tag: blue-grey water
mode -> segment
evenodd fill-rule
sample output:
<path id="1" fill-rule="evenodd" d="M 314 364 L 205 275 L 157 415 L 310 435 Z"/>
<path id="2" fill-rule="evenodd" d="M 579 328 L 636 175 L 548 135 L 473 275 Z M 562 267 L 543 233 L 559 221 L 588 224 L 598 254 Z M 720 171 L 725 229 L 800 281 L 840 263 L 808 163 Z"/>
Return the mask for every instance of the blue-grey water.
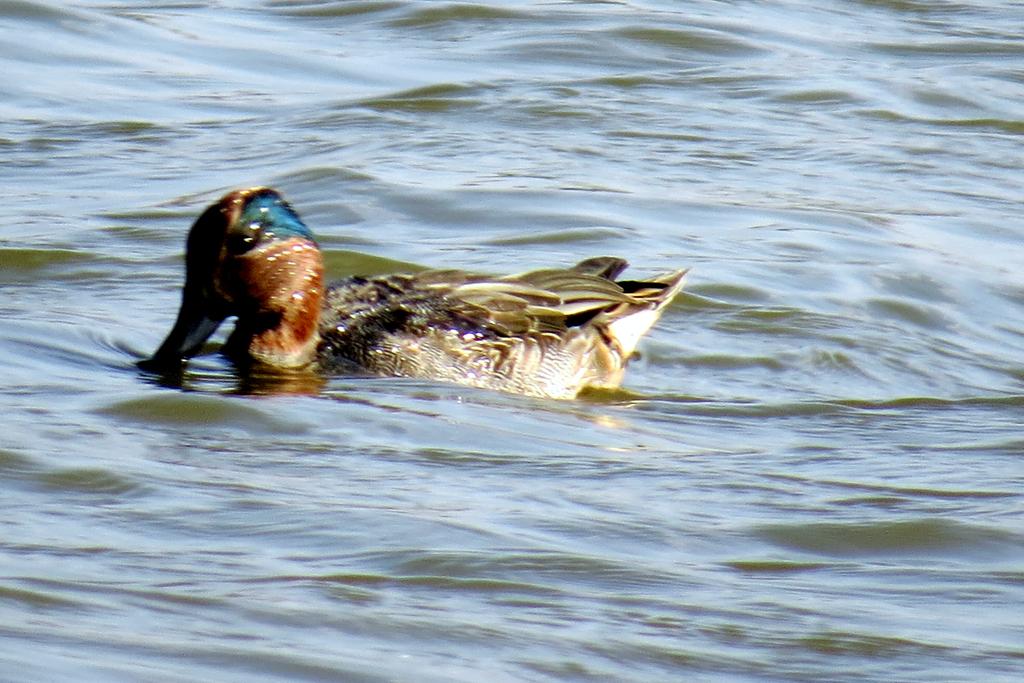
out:
<path id="1" fill-rule="evenodd" d="M 1021 681 L 1024 669 L 1024 5 L 1012 2 L 886 0 L 697 2 L 127 1 L 0 0 L 0 681 L 493 681 Z M 179 305 L 184 237 L 193 218 L 227 189 L 258 184 L 280 188 L 318 234 L 334 276 L 418 265 L 510 273 L 605 254 L 627 257 L 640 275 L 691 266 L 689 287 L 643 344 L 622 391 L 569 402 L 535 400 L 426 382 L 336 377 L 319 386 L 249 383 L 215 352 L 193 361 L 181 387 L 159 386 L 132 365 L 162 341 Z"/>

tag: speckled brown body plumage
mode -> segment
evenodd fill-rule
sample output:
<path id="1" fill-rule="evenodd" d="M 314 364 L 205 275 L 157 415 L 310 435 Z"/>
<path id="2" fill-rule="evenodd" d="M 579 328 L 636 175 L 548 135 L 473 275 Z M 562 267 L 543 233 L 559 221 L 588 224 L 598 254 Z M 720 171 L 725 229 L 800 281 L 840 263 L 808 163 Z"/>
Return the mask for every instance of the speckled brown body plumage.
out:
<path id="1" fill-rule="evenodd" d="M 623 371 L 638 339 L 677 292 L 682 282 L 682 272 L 644 283 L 624 282 L 630 293 L 610 279 L 627 265 L 623 260 L 608 258 L 588 260 L 573 269 L 540 271 L 499 278 L 449 271 L 430 271 L 413 275 L 394 275 L 371 278 L 355 277 L 330 285 L 325 299 L 316 362 L 329 373 L 359 368 L 381 375 L 438 379 L 472 386 L 552 398 L 572 398 L 584 387 L 614 387 L 620 384 Z M 630 317 L 642 317 L 643 331 L 633 331 L 627 340 L 615 334 L 615 325 L 627 325 Z"/>

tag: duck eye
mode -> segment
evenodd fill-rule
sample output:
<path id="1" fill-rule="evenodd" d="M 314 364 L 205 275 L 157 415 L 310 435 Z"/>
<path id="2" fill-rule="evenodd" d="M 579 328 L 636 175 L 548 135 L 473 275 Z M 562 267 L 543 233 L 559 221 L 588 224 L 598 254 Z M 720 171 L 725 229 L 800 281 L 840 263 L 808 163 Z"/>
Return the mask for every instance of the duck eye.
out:
<path id="1" fill-rule="evenodd" d="M 258 222 L 252 222 L 232 229 L 226 237 L 226 246 L 229 252 L 236 255 L 240 255 L 249 251 L 259 242 L 263 232 L 262 225 Z"/>

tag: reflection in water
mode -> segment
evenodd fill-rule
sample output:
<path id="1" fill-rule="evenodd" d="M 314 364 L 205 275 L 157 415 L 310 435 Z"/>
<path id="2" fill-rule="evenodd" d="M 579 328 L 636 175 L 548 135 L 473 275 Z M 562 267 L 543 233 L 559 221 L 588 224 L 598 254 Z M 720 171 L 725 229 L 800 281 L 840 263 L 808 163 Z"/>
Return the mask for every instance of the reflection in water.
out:
<path id="1" fill-rule="evenodd" d="M 284 394 L 316 396 L 320 394 L 326 386 L 326 380 L 316 373 L 308 370 L 287 370 L 265 371 L 260 370 L 247 372 L 240 376 L 237 386 L 237 393 L 245 395 L 280 395 Z"/>
<path id="2" fill-rule="evenodd" d="M 231 366 L 223 372 L 213 373 L 196 370 L 184 363 L 165 365 L 156 370 L 152 369 L 146 360 L 139 361 L 142 381 L 164 388 L 186 391 L 208 391 L 212 385 L 224 386 L 226 382 L 234 382 L 232 393 L 243 395 L 299 395 L 316 396 L 322 394 L 328 381 L 325 377 L 309 368 L 296 369 L 238 365 L 230 363 L 224 358 L 224 363 Z"/>

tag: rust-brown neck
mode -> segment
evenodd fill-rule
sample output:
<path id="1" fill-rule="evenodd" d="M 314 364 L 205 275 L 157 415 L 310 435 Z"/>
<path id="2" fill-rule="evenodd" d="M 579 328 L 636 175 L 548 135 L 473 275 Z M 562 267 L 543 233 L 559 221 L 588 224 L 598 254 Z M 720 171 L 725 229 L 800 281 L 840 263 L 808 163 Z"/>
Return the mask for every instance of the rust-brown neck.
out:
<path id="1" fill-rule="evenodd" d="M 301 238 L 292 238 L 271 243 L 247 253 L 237 259 L 238 269 L 237 275 L 249 304 L 240 312 L 236 333 L 241 337 L 236 341 L 252 359 L 272 366 L 285 367 L 300 367 L 313 361 L 319 337 L 318 327 L 323 296 L 323 268 L 321 255 L 315 243 Z"/>

